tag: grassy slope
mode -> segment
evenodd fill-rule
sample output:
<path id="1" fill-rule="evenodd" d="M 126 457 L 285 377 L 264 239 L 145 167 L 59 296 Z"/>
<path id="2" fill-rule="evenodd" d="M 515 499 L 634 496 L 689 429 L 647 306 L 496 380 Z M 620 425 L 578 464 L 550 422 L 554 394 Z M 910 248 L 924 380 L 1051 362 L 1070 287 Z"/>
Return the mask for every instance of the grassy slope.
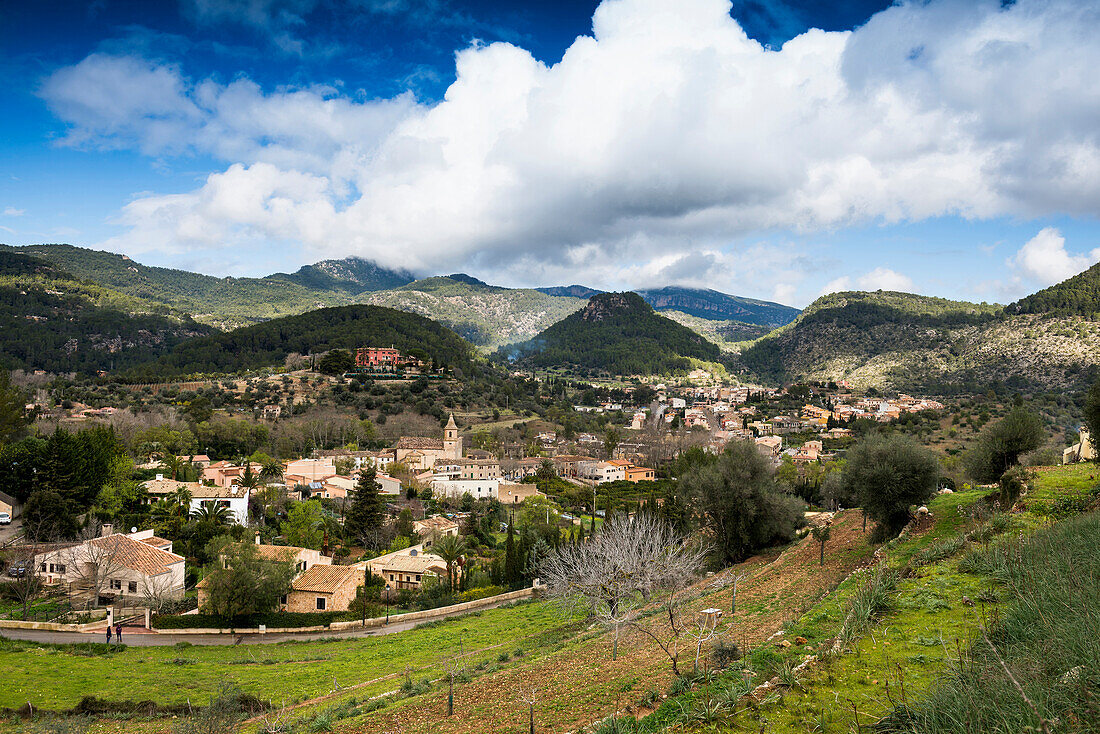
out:
<path id="1" fill-rule="evenodd" d="M 1058 387 L 1077 385 L 1086 379 L 1086 368 L 1100 364 L 1100 325 L 1080 318 L 1046 318 L 1032 315 L 1006 316 L 1000 306 L 962 302 L 894 292 L 851 292 L 826 295 L 810 305 L 794 323 L 773 332 L 742 352 L 742 361 L 766 380 L 820 379 L 847 380 L 859 388 L 870 385 L 935 392 L 949 385 L 984 388 L 994 379 L 1021 387 L 1043 386 Z"/>
<path id="2" fill-rule="evenodd" d="M 6 683 L 0 691 L 0 707 L 17 707 L 29 701 L 37 708 L 62 709 L 75 705 L 84 696 L 91 695 L 110 700 L 152 700 L 159 703 L 206 702 L 223 681 L 237 684 L 243 691 L 271 701 L 290 703 L 331 693 L 334 679 L 341 688 L 402 673 L 406 664 L 418 672 L 413 678 L 439 672 L 439 668 L 461 650 L 471 654 L 471 663 L 498 658 L 502 648 L 510 650 L 532 636 L 549 633 L 565 623 L 560 614 L 545 603 L 528 603 L 482 612 L 399 633 L 352 640 L 322 640 L 246 646 L 131 647 L 110 654 L 90 656 L 48 646 L 12 641 L 0 642 L 0 666 Z M 401 681 L 389 677 L 360 691 L 376 693 L 395 689 Z"/>
<path id="3" fill-rule="evenodd" d="M 976 541 L 963 545 L 944 560 L 924 565 L 914 562 L 922 551 L 944 547 L 947 541 L 980 525 L 969 516 L 972 506 L 988 492 L 979 490 L 936 497 L 929 505 L 937 520 L 931 531 L 893 542 L 886 557 L 890 567 L 917 566 L 915 574 L 899 581 L 896 608 L 843 655 L 814 664 L 800 680 L 798 687 L 784 690 L 782 699 L 749 716 L 743 716 L 734 731 L 755 730 L 767 719 L 770 732 L 802 732 L 817 725 L 821 731 L 845 732 L 877 722 L 899 702 L 919 700 L 936 685 L 979 628 L 997 617 L 998 600 L 1005 595 L 991 579 L 958 570 L 959 560 L 966 550 L 981 547 Z M 1054 467 L 1040 473 L 1034 487 L 1020 503 L 1030 511 L 1011 516 L 1005 539 L 1043 527 L 1047 521 L 1046 508 L 1062 497 L 1079 497 L 1086 487 L 1096 487 L 1094 465 Z M 787 630 L 787 638 L 803 635 L 813 648 L 832 639 L 843 622 L 847 604 L 862 581 L 858 576 L 847 580 L 835 593 L 800 618 Z M 780 655 L 796 665 L 808 651 L 793 648 Z M 973 606 L 962 603 L 964 596 L 975 602 Z"/>

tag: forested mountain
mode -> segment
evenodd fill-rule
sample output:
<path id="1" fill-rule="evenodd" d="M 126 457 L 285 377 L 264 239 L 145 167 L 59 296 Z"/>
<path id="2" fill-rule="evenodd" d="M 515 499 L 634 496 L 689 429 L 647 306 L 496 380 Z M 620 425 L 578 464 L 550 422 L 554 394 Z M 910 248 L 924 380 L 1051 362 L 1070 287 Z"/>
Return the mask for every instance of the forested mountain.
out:
<path id="1" fill-rule="evenodd" d="M 365 302 L 419 314 L 435 319 L 479 347 L 490 349 L 512 342 L 528 339 L 543 329 L 585 305 L 583 299 L 551 296 L 534 289 L 510 289 L 490 285 L 464 274 L 425 278 L 395 289 L 367 294 L 362 298 Z"/>
<path id="2" fill-rule="evenodd" d="M 713 290 L 670 286 L 664 288 L 635 291 L 657 311 L 675 311 L 701 319 L 734 322 L 774 328 L 790 323 L 798 316 L 800 310 L 777 303 L 730 295 Z M 549 295 L 588 298 L 602 292 L 598 290 L 579 285 L 540 287 L 539 291 Z M 700 331 L 705 337 L 711 334 Z M 699 331 L 695 326 L 689 325 L 694 330 Z"/>
<path id="3" fill-rule="evenodd" d="M 1095 320 L 1100 318 L 1100 262 L 1086 270 L 1064 281 L 1034 293 L 1006 307 L 1006 314 L 1053 314 L 1065 316 L 1083 316 Z"/>
<path id="4" fill-rule="evenodd" d="M 564 296 L 587 299 L 604 291 L 601 291 L 584 286 L 578 285 L 571 285 L 569 286 L 557 286 L 536 288 L 536 290 L 551 296 Z"/>
<path id="5" fill-rule="evenodd" d="M 31 255 L 48 262 L 82 279 L 122 293 L 192 315 L 195 320 L 226 329 L 331 305 L 344 305 L 360 300 L 362 294 L 381 288 L 398 286 L 413 280 L 410 274 L 384 269 L 364 259 L 329 260 L 303 267 L 293 274 L 280 273 L 262 278 L 222 278 L 181 270 L 143 265 L 124 255 L 87 249 L 63 244 L 47 244 L 18 247 L 0 246 L 3 250 Z"/>
<path id="6" fill-rule="evenodd" d="M 278 273 L 268 277 L 267 280 L 283 280 L 297 284 L 313 290 L 324 290 L 348 293 L 353 295 L 399 287 L 415 280 L 414 276 L 407 271 L 386 269 L 369 260 L 357 257 L 349 257 L 341 260 L 326 260 L 310 265 L 305 265 L 293 274 Z"/>
<path id="7" fill-rule="evenodd" d="M 338 348 L 350 350 L 364 346 L 392 346 L 404 352 L 419 350 L 438 365 L 469 370 L 477 357 L 470 345 L 452 331 L 429 319 L 417 315 L 371 305 L 353 305 L 320 309 L 189 341 L 157 360 L 141 367 L 134 373 L 159 378 L 183 374 L 233 372 L 283 364 L 287 356 L 293 353 L 308 355 Z"/>
<path id="8" fill-rule="evenodd" d="M 660 314 L 694 331 L 720 347 L 725 352 L 738 352 L 750 343 L 772 331 L 773 327 L 747 323 L 734 320 L 717 320 L 703 318 L 675 310 L 662 310 Z"/>
<path id="9" fill-rule="evenodd" d="M 764 381 L 774 383 L 806 379 L 847 380 L 857 387 L 876 386 L 935 393 L 959 390 L 981 390 L 996 382 L 1023 389 L 1080 387 L 1100 362 L 1100 324 L 1079 318 L 1057 318 L 1028 315 L 1007 316 L 1002 306 L 953 301 L 904 293 L 878 291 L 835 293 L 816 300 L 791 324 L 769 334 L 741 353 L 741 362 Z"/>
<path id="10" fill-rule="evenodd" d="M 604 293 L 593 296 L 585 307 L 546 329 L 529 342 L 501 350 L 497 357 L 514 359 L 520 364 L 537 367 L 566 366 L 621 375 L 669 373 L 691 369 L 690 358 L 717 363 L 723 359 L 720 349 L 695 332 L 656 313 L 637 293 L 622 293 Z"/>
<path id="11" fill-rule="evenodd" d="M 79 279 L 46 261 L 20 252 L 0 250 L 0 368 L 42 369 L 53 372 L 94 373 L 99 370 L 125 369 L 155 357 L 188 339 L 214 332 L 211 327 L 194 322 L 189 317 L 172 314 L 167 307 L 122 294 Z"/>
<path id="12" fill-rule="evenodd" d="M 675 310 L 701 318 L 715 320 L 730 320 L 776 328 L 791 322 L 798 316 L 799 310 L 782 304 L 730 295 L 709 289 L 699 289 L 671 286 L 658 289 L 637 291 L 656 311 Z"/>

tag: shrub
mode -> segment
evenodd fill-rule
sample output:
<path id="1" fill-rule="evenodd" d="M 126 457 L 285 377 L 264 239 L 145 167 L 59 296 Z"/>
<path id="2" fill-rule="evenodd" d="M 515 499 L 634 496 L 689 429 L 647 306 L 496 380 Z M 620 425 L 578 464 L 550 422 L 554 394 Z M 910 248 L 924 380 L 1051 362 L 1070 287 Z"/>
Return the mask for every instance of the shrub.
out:
<path id="1" fill-rule="evenodd" d="M 505 589 L 500 586 L 485 586 L 467 590 L 458 595 L 457 602 L 466 602 L 495 596 L 504 593 Z"/>
<path id="2" fill-rule="evenodd" d="M 859 587 L 849 602 L 844 624 L 838 637 L 846 643 L 863 635 L 883 613 L 893 608 L 895 601 L 895 592 L 898 581 L 898 573 L 880 564 L 871 571 L 864 583 Z"/>
<path id="3" fill-rule="evenodd" d="M 742 655 L 736 643 L 721 641 L 714 646 L 712 654 L 712 658 L 716 666 L 720 669 L 724 669 L 730 666 L 734 662 L 741 659 Z"/>

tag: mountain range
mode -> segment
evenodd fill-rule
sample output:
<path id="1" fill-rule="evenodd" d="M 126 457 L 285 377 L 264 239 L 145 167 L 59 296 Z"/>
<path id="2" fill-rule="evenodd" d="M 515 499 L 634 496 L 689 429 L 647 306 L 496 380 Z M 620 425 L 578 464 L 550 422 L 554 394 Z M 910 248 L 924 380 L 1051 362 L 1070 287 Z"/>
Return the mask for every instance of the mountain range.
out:
<path id="1" fill-rule="evenodd" d="M 88 373 L 157 365 L 176 373 L 198 368 L 241 369 L 276 363 L 289 352 L 354 346 L 363 339 L 411 343 L 410 333 L 428 340 L 447 362 L 462 361 L 446 335 L 453 332 L 480 351 L 536 367 L 570 367 L 591 373 L 636 374 L 675 371 L 700 363 L 728 365 L 749 380 L 773 384 L 802 380 L 846 380 L 851 384 L 935 393 L 980 390 L 995 382 L 1020 389 L 1075 390 L 1093 378 L 1100 363 L 1100 265 L 1004 307 L 886 291 L 831 293 L 800 312 L 779 304 L 736 297 L 709 290 L 670 287 L 636 293 L 604 293 L 579 285 L 534 289 L 496 287 L 463 273 L 415 279 L 411 273 L 389 270 L 363 259 L 330 260 L 262 278 L 222 278 L 138 264 L 127 257 L 60 244 L 24 247 L 0 246 L 0 367 Z M 381 326 L 373 331 L 353 324 L 367 318 Z M 261 355 L 255 358 L 224 356 L 233 351 Z M 420 321 L 399 318 L 401 311 L 416 314 Z M 326 332 L 324 318 L 340 327 Z"/>

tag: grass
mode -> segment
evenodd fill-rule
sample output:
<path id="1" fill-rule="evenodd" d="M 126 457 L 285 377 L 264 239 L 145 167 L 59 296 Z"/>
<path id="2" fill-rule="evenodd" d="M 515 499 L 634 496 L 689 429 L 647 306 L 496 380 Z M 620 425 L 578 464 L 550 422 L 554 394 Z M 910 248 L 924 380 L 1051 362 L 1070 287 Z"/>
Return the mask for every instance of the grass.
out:
<path id="1" fill-rule="evenodd" d="M 331 693 L 335 684 L 342 688 L 402 672 L 405 667 L 439 667 L 459 653 L 494 647 L 469 657 L 470 664 L 499 656 L 501 644 L 512 650 L 521 638 L 550 634 L 562 625 L 561 613 L 545 602 L 527 602 L 443 621 L 432 625 L 398 633 L 356 639 L 297 641 L 267 645 L 229 646 L 130 647 L 104 655 L 90 655 L 71 646 L 55 646 L 0 639 L 0 668 L 6 684 L 0 690 L 0 706 L 14 708 L 30 702 L 38 709 L 67 710 L 89 694 L 104 699 L 147 699 L 162 704 L 204 700 L 216 693 L 221 682 L 235 683 L 242 691 L 280 705 Z M 401 680 L 387 679 L 366 688 L 377 693 L 396 688 Z"/>
<path id="2" fill-rule="evenodd" d="M 994 734 L 1028 731 L 1100 731 L 1100 670 L 1095 666 L 1100 654 L 1100 583 L 1100 513 L 1074 518 L 1015 542 L 1000 544 L 978 551 L 987 558 L 976 564 L 1001 580 L 1009 601 L 1001 616 L 958 658 L 942 681 L 916 703 L 899 705 L 879 727 L 879 731 L 920 734 L 938 734 L 942 732 L 989 732 Z"/>
<path id="3" fill-rule="evenodd" d="M 1100 467 L 1093 463 L 1081 463 L 1069 465 L 1037 468 L 1030 489 L 1021 501 L 1022 507 L 1034 514 L 1059 516 L 1082 511 L 1085 505 L 1097 497 L 1100 486 Z"/>

